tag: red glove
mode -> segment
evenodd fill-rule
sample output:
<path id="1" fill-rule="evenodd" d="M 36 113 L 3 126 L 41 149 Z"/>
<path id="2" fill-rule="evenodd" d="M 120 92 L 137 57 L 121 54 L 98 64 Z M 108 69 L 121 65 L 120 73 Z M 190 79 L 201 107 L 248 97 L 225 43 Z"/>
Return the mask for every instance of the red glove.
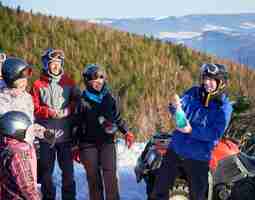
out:
<path id="1" fill-rule="evenodd" d="M 125 144 L 126 144 L 128 148 L 130 148 L 134 142 L 134 138 L 135 140 L 134 135 L 132 132 L 127 132 L 125 135 Z"/>

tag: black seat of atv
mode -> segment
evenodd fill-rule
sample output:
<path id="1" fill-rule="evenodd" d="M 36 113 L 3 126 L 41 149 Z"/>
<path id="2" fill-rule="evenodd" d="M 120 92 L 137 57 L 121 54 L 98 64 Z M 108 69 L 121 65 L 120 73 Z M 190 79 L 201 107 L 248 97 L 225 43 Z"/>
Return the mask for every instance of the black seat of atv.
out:
<path id="1" fill-rule="evenodd" d="M 249 172 L 254 174 L 255 176 L 255 156 L 249 156 L 244 153 L 241 152 L 239 157 L 242 162 L 248 171 Z"/>

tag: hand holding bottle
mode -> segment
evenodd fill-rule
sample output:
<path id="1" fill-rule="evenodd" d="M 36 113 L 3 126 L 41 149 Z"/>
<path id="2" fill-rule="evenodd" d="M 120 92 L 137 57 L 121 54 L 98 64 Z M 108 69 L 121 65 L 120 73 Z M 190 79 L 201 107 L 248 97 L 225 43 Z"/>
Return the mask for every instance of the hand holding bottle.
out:
<path id="1" fill-rule="evenodd" d="M 174 117 L 177 128 L 177 130 L 178 130 L 184 133 L 191 133 L 192 129 L 188 120 L 187 120 L 185 112 L 183 111 L 181 102 L 180 98 L 176 93 L 173 97 L 171 102 L 172 106 L 174 106 L 176 110 L 175 109 Z"/>

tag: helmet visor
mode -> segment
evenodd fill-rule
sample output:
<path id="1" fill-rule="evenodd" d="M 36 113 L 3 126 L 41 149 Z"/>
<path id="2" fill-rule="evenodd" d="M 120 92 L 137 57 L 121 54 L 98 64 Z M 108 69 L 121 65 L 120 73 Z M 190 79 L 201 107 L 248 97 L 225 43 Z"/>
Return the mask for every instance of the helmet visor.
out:
<path id="1" fill-rule="evenodd" d="M 26 130 L 24 129 L 20 129 L 19 131 L 18 129 L 13 137 L 16 139 L 21 140 L 21 141 L 25 139 L 26 135 Z"/>

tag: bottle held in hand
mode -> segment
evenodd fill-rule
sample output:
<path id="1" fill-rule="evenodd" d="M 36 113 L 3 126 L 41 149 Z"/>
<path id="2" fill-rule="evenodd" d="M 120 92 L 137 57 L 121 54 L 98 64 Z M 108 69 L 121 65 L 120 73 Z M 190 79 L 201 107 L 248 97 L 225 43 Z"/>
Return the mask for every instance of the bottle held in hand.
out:
<path id="1" fill-rule="evenodd" d="M 176 126 L 179 128 L 184 128 L 186 127 L 188 123 L 187 122 L 186 114 L 185 113 L 181 107 L 180 107 L 176 109 L 175 118 Z"/>
<path id="2" fill-rule="evenodd" d="M 175 117 L 174 115 L 176 126 L 179 128 L 184 128 L 188 125 L 188 121 L 187 120 L 186 115 L 181 106 L 181 101 L 178 95 L 176 95 L 174 96 L 176 103 L 176 108 Z"/>

